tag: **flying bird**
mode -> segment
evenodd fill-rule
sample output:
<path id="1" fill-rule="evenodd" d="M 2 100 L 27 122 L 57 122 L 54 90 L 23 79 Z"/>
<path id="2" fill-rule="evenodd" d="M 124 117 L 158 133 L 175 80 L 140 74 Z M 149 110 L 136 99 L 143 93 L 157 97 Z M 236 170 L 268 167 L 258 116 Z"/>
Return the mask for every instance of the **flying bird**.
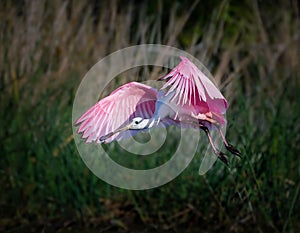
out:
<path id="1" fill-rule="evenodd" d="M 159 80 L 166 81 L 160 90 L 144 84 L 136 82 L 130 82 L 116 89 L 108 96 L 99 101 L 85 112 L 75 123 L 78 127 L 78 132 L 87 143 L 93 142 L 100 143 L 109 143 L 113 141 L 118 141 L 142 131 L 155 127 L 174 125 L 181 127 L 201 128 L 206 134 L 214 152 L 222 162 L 228 165 L 228 161 L 224 153 L 216 148 L 212 139 L 210 132 L 212 130 L 218 130 L 221 135 L 222 139 L 227 150 L 240 157 L 242 155 L 235 147 L 228 143 L 221 130 L 226 123 L 224 115 L 228 107 L 228 104 L 225 98 L 208 77 L 201 71 L 189 60 L 185 57 L 180 57 L 181 62 L 166 75 Z"/>

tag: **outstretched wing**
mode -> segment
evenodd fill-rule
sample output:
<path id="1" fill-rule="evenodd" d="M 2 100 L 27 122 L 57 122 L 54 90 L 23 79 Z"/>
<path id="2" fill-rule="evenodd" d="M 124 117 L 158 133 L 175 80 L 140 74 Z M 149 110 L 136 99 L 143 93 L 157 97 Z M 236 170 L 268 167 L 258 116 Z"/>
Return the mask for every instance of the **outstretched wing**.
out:
<path id="1" fill-rule="evenodd" d="M 173 70 L 161 79 L 166 79 L 170 78 L 165 84 L 162 88 L 163 89 L 170 87 L 166 95 L 168 95 L 173 92 L 173 96 L 170 101 L 178 105 L 192 105 L 194 106 L 199 105 L 203 106 L 204 104 L 208 109 L 209 111 L 221 114 L 225 113 L 227 108 L 227 101 L 221 93 L 207 76 L 201 71 L 190 61 L 184 57 L 180 57 L 181 61 Z"/>
<path id="2" fill-rule="evenodd" d="M 155 110 L 155 105 L 157 98 L 157 90 L 149 86 L 135 82 L 131 82 L 120 87 L 114 91 L 108 96 L 102 99 L 84 113 L 75 123 L 75 125 L 81 125 L 78 129 L 78 133 L 82 133 L 82 138 L 86 139 L 87 143 L 94 141 L 100 144 L 99 138 L 111 132 L 112 132 L 126 124 L 133 118 L 139 116 L 143 118 L 151 118 Z M 117 133 L 117 134 L 106 140 L 106 143 L 123 138 L 122 137 L 122 133 Z"/>

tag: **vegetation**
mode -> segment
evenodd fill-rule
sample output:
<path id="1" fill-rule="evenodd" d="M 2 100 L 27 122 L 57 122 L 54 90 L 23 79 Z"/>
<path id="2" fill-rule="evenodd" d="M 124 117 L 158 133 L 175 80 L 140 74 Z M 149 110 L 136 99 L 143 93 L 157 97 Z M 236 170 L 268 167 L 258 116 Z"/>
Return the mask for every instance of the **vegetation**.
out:
<path id="1" fill-rule="evenodd" d="M 271 2 L 252 0 L 239 2 L 226 0 L 220 1 L 130 1 L 126 4 L 122 1 L 17 1 L 7 0 L 1 2 L 0 15 L 0 100 L 1 114 L 0 149 L 2 153 L 0 160 L 0 231 L 19 232 L 28 231 L 61 232 L 85 228 L 99 232 L 154 232 L 160 230 L 171 232 L 183 231 L 194 232 L 204 231 L 227 232 L 300 232 L 300 205 L 299 201 L 300 181 L 300 120 L 300 31 L 299 4 L 296 0 Z M 227 114 L 229 123 L 227 134 L 230 141 L 240 149 L 244 156 L 241 160 L 231 159 L 231 170 L 218 161 L 205 176 L 197 176 L 199 161 L 195 160 L 178 178 L 162 187 L 145 191 L 130 191 L 113 187 L 103 182 L 91 173 L 81 160 L 73 141 L 71 115 L 73 99 L 77 88 L 85 73 L 101 58 L 121 48 L 143 43 L 157 43 L 177 47 L 190 53 L 203 62 L 213 74 L 222 91 L 231 104 Z"/>

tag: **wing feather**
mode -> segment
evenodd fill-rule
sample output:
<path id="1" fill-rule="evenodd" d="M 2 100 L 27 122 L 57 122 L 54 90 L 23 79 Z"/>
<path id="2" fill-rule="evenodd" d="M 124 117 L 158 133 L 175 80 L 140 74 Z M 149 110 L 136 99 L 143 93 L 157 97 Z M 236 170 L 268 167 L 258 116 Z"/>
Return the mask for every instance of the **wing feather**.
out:
<path id="1" fill-rule="evenodd" d="M 173 90 L 174 94 L 170 101 L 181 106 L 186 105 L 197 105 L 197 103 L 205 103 L 209 109 L 213 110 L 219 114 L 224 114 L 227 109 L 227 101 L 221 93 L 207 76 L 201 71 L 190 61 L 184 57 L 180 57 L 181 61 L 170 73 L 166 75 L 163 79 L 170 79 L 163 85 L 162 89 L 169 87 L 169 89 L 166 95 L 170 94 Z"/>
<path id="2" fill-rule="evenodd" d="M 134 117 L 139 116 L 145 118 L 149 118 L 153 116 L 155 109 L 155 104 L 158 97 L 158 91 L 150 86 L 135 82 L 131 82 L 124 85 L 115 90 L 108 96 L 102 99 L 82 114 L 75 123 L 75 125 L 79 125 L 78 132 L 82 134 L 82 138 L 86 139 L 86 143 L 95 141 L 100 144 L 99 138 L 104 135 L 116 130 L 117 129 L 130 122 Z M 107 143 L 114 140 L 118 140 L 122 138 L 121 133 L 113 136 L 105 141 Z"/>

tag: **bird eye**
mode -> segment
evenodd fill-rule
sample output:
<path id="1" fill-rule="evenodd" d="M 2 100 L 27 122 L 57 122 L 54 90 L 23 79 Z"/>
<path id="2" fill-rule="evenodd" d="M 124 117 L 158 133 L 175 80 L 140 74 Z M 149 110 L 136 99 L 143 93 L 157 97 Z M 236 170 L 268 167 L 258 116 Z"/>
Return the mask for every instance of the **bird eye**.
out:
<path id="1" fill-rule="evenodd" d="M 135 124 L 138 124 L 140 122 L 136 121 L 135 120 Z"/>

